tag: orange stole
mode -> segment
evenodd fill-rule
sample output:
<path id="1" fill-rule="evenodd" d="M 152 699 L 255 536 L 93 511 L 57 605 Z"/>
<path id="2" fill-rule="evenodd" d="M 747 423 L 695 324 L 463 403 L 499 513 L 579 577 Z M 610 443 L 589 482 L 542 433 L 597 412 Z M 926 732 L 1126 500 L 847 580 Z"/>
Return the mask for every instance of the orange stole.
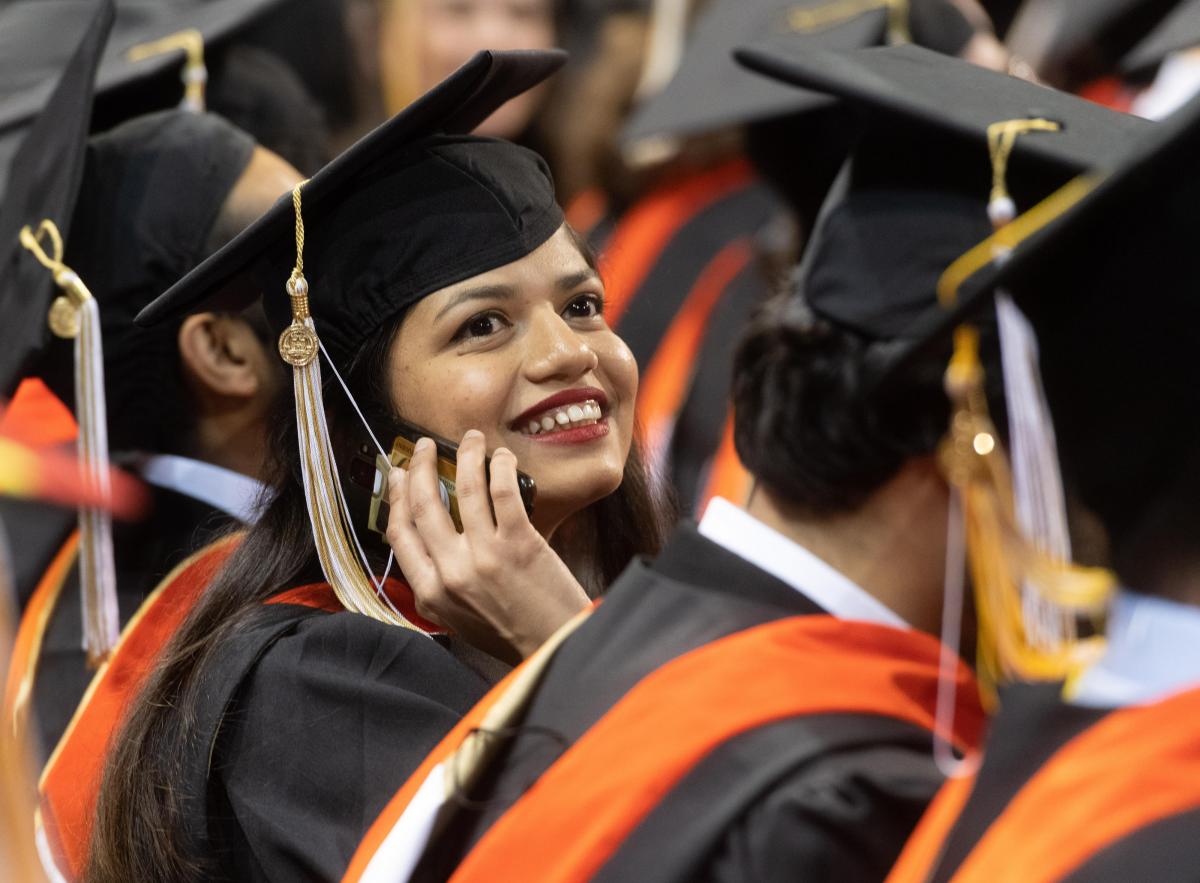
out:
<path id="1" fill-rule="evenodd" d="M 737 158 L 662 186 L 639 201 L 621 218 L 602 256 L 602 273 L 606 290 L 606 318 L 610 327 L 617 327 L 622 314 L 674 235 L 696 214 L 719 200 L 747 186 L 756 176 L 746 159 Z"/>
<path id="2" fill-rule="evenodd" d="M 3 724 L 15 733 L 25 733 L 28 709 L 46 629 L 60 598 L 67 577 L 77 558 L 80 533 L 75 529 L 67 538 L 42 576 L 21 617 L 10 658 L 4 696 L 3 713 Z"/>
<path id="3" fill-rule="evenodd" d="M 737 735 L 763 725 L 796 716 L 847 713 L 887 716 L 933 730 L 940 645 L 924 634 L 823 616 L 800 616 L 780 620 L 740 632 L 687 653 L 645 677 L 551 767 L 484 836 L 451 878 L 458 883 L 499 878 L 546 881 L 587 880 L 598 870 L 646 815 L 711 750 Z M 410 779 L 367 834 L 344 880 L 357 880 L 431 770 L 449 756 L 475 728 L 508 685 L 507 677 L 459 724 Z M 953 742 L 963 750 L 976 745 L 984 718 L 969 671 L 961 665 L 957 674 L 959 695 L 967 698 L 957 712 Z"/>
<path id="4" fill-rule="evenodd" d="M 242 535 L 234 533 L 203 548 L 179 564 L 147 598 L 124 630 L 110 660 L 97 672 L 63 736 L 47 764 L 40 781 L 40 822 L 61 871 L 71 880 L 80 878 L 86 863 L 92 825 L 109 744 L 163 648 L 193 608 L 199 596 L 237 546 Z"/>
<path id="5" fill-rule="evenodd" d="M 951 879 L 956 883 L 1036 883 L 1059 880 L 1120 839 L 1170 816 L 1200 808 L 1200 742 L 1196 737 L 1194 722 L 1200 718 L 1200 688 L 1145 706 L 1134 706 L 1115 711 L 1062 746 L 1019 791 L 978 842 Z M 974 780 L 966 779 L 948 783 L 923 819 L 889 877 L 887 883 L 906 883 L 927 880 L 944 842 L 969 797 Z"/>

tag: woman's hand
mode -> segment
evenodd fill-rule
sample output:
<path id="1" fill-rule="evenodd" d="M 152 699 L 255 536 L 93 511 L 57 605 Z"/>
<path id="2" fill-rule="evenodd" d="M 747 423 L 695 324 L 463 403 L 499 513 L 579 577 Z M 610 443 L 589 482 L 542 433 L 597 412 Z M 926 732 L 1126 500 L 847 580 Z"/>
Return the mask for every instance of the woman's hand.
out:
<path id="1" fill-rule="evenodd" d="M 485 443 L 482 433 L 472 430 L 465 435 L 458 451 L 456 488 L 463 531 L 460 535 L 442 501 L 438 488 L 436 447 L 429 438 L 419 441 L 407 470 L 393 468 L 389 477 L 389 514 L 387 537 L 398 563 L 415 596 L 416 609 L 421 616 L 450 629 L 475 646 L 510 662 L 527 656 L 564 623 L 590 602 L 583 588 L 527 517 L 519 492 L 515 456 L 504 447 L 492 454 L 490 488 L 485 471 Z"/>

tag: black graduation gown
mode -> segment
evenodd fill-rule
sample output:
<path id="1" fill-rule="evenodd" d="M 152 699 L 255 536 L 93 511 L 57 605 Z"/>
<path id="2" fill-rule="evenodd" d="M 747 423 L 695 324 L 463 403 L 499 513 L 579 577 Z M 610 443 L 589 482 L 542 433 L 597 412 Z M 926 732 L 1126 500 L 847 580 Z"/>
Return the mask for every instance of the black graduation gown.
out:
<path id="1" fill-rule="evenodd" d="M 595 879 L 653 881 L 880 880 L 941 782 L 931 758 L 929 734 L 918 727 L 885 717 L 831 714 L 787 720 L 752 730 L 719 746 L 682 780 L 607 861 Z M 556 652 L 508 749 L 489 768 L 472 796 L 473 809 L 461 808 L 419 864 L 414 881 L 444 880 L 489 828 L 557 758 L 644 676 L 688 651 L 747 628 L 791 616 L 823 613 L 810 599 L 686 526 L 680 527 L 653 565 L 636 563 L 616 582 L 595 613 Z"/>
<path id="2" fill-rule="evenodd" d="M 139 608 L 143 600 L 176 565 L 238 523 L 232 517 L 183 493 L 151 486 L 151 504 L 145 516 L 136 523 L 113 522 L 113 542 L 120 621 L 123 627 Z M 44 760 L 60 740 L 94 674 L 86 665 L 86 655 L 81 646 L 82 618 L 79 589 L 78 560 L 68 574 L 46 628 L 34 680 L 33 701 Z"/>
<path id="3" fill-rule="evenodd" d="M 1152 754 L 1154 740 L 1137 738 L 1147 727 L 1175 729 L 1186 749 L 1167 752 L 1168 775 L 1195 778 L 1200 772 L 1200 752 L 1195 749 L 1195 712 L 1200 700 L 1195 690 L 1144 707 L 1124 709 L 1076 706 L 1063 701 L 1061 683 L 1011 685 L 1000 692 L 1001 706 L 992 721 L 982 761 L 962 808 L 938 823 L 923 824 L 909 849 L 926 840 L 931 847 L 932 867 L 918 861 L 902 862 L 896 871 L 899 882 L 920 879 L 926 883 L 949 883 L 1009 808 L 1028 793 L 1031 783 L 1051 769 L 1061 776 L 1064 770 L 1088 763 L 1089 738 L 1114 722 L 1117 715 L 1153 715 L 1141 729 L 1134 727 L 1123 742 L 1119 761 L 1128 780 L 1120 799 L 1122 811 L 1137 817 L 1151 767 L 1164 761 Z M 1136 824 L 1119 838 L 1096 837 L 1055 819 L 1079 817 L 1079 813 L 1066 814 L 1063 801 L 1073 801 L 1088 815 L 1105 812 L 1101 799 L 1087 793 L 1094 777 L 1082 776 L 1069 794 L 1058 793 L 1054 806 L 1038 800 L 1006 828 L 1010 859 L 1026 850 L 1022 832 L 1034 824 L 1044 836 L 1048 830 L 1055 843 L 1079 852 L 1065 876 L 1054 873 L 1041 878 L 1071 883 L 1126 883 L 1143 880 L 1158 883 L 1191 883 L 1200 877 L 1200 844 L 1195 835 L 1200 819 L 1200 788 L 1195 788 L 1191 808 Z M 1098 774 L 1105 776 L 1113 769 L 1106 765 Z"/>
<path id="4" fill-rule="evenodd" d="M 190 798 L 187 832 L 196 849 L 219 864 L 219 878 L 234 881 L 315 881 L 339 879 L 360 839 L 389 798 L 437 742 L 484 693 L 488 685 L 482 677 L 461 663 L 437 640 L 349 612 L 333 612 L 292 604 L 267 604 L 252 623 L 219 649 L 216 663 L 204 673 L 203 699 L 198 710 L 201 738 L 185 746 L 189 774 L 182 785 Z"/>

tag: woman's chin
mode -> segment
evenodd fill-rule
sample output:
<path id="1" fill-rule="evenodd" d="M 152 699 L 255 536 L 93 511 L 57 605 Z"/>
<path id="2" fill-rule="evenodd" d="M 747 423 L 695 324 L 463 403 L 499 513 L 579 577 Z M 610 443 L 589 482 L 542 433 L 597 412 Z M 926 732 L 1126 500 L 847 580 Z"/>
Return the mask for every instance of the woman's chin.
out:
<path id="1" fill-rule="evenodd" d="M 534 523 L 540 522 L 539 516 L 544 516 L 558 523 L 562 522 L 616 491 L 620 485 L 622 477 L 620 473 L 613 475 L 601 473 L 585 477 L 581 476 L 576 480 L 565 480 L 561 476 L 539 478 L 535 475 L 537 490 L 534 509 Z"/>

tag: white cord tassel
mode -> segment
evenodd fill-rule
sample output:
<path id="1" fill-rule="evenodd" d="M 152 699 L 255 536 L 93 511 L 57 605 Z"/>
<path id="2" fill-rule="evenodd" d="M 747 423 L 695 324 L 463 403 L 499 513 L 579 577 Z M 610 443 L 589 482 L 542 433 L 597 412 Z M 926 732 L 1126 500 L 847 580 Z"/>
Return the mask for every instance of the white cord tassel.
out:
<path id="1" fill-rule="evenodd" d="M 74 339 L 76 418 L 78 425 L 78 457 L 87 489 L 103 501 L 111 499 L 102 339 L 98 304 L 78 275 L 63 263 L 63 241 L 57 226 L 47 218 L 35 232 L 27 226 L 20 231 L 20 243 L 53 274 L 54 281 L 64 293 L 53 301 L 47 318 L 51 329 L 59 338 Z M 80 508 L 80 575 L 83 628 L 82 641 L 90 667 L 95 668 L 105 661 L 119 639 L 120 627 L 112 538 L 111 517 L 107 508 Z M 48 239 L 52 252 L 47 255 L 41 239 Z"/>
<path id="2" fill-rule="evenodd" d="M 296 232 L 296 264 L 286 286 L 292 305 L 293 322 L 280 336 L 278 346 L 281 357 L 293 367 L 298 439 L 303 485 L 318 558 L 324 575 L 339 601 L 347 609 L 390 624 L 420 631 L 399 612 L 387 596 L 381 580 L 375 578 L 356 534 L 348 507 L 343 494 L 337 465 L 330 440 L 323 401 L 321 368 L 319 357 L 320 344 L 308 305 L 308 284 L 303 274 L 304 227 L 301 209 L 301 185 L 293 190 Z"/>
<path id="3" fill-rule="evenodd" d="M 80 332 L 75 339 L 75 380 L 79 457 L 88 488 L 104 500 L 111 499 L 102 342 L 98 306 L 95 298 L 89 297 L 80 305 Z M 106 508 L 80 508 L 80 562 L 83 604 L 83 643 L 90 665 L 96 666 L 106 659 L 119 640 L 120 626 L 113 548 L 111 515 Z"/>
<path id="4" fill-rule="evenodd" d="M 1053 425 L 1038 370 L 1038 346 L 1032 327 L 1007 294 L 998 291 L 996 299 L 1006 402 L 1008 414 L 1015 514 L 1021 531 L 1037 550 L 1053 560 L 1067 562 L 1071 561 L 1071 547 L 1064 494 Z M 1028 639 L 1032 645 L 1048 650 L 1056 649 L 1076 638 L 1074 613 L 1067 613 L 1026 582 L 1022 599 Z"/>

